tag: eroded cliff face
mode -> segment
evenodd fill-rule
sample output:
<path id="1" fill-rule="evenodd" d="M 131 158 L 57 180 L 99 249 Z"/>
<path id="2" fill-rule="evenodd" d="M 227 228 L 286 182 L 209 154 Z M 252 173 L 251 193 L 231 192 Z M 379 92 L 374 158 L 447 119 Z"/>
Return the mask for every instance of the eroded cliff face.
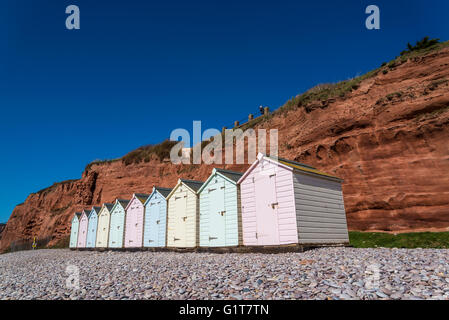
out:
<path id="1" fill-rule="evenodd" d="M 409 61 L 371 78 L 364 80 L 358 88 L 342 97 L 314 103 L 275 115 L 255 128 L 279 129 L 279 156 L 306 163 L 343 178 L 344 182 L 343 188 L 349 228 L 353 230 L 383 230 L 387 231 L 449 229 L 449 48 Z M 83 173 L 82 179 L 57 184 L 41 192 L 30 195 L 25 202 L 14 209 L 0 240 L 0 250 L 6 249 L 13 240 L 52 236 L 52 244 L 70 234 L 70 219 L 74 212 L 90 206 L 114 201 L 116 197 L 129 198 L 133 192 L 150 193 L 153 185 L 170 187 L 175 185 L 179 177 L 198 180 L 206 180 L 214 165 L 174 165 L 169 162 L 153 160 L 126 166 L 121 161 L 105 164 L 93 165 Z M 249 165 L 217 165 L 231 170 L 244 171 Z"/>

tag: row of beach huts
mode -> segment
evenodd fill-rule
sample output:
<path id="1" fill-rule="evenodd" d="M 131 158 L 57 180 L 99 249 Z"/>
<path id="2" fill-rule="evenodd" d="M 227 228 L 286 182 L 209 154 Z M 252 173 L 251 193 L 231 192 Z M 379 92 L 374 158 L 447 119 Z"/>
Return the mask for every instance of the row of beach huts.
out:
<path id="1" fill-rule="evenodd" d="M 178 248 L 304 245 L 343 245 L 349 243 L 347 224 L 342 191 L 342 179 L 322 172 L 310 166 L 289 160 L 258 154 L 257 159 L 246 172 L 242 173 L 215 168 L 205 182 L 179 179 L 175 187 L 171 189 L 154 186 L 151 194 L 134 194 L 130 200 L 117 199 L 114 204 L 107 204 L 77 213 L 73 217 L 71 227 L 70 248 Z"/>

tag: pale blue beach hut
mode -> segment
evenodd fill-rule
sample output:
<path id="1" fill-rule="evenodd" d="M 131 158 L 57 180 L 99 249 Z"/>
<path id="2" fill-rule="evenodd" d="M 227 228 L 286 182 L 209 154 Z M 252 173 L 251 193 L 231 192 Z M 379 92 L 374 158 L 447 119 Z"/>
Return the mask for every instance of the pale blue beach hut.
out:
<path id="1" fill-rule="evenodd" d="M 111 211 L 109 237 L 108 248 L 122 248 L 123 246 L 124 231 L 125 223 L 125 210 L 129 203 L 129 200 L 117 199 Z"/>
<path id="2" fill-rule="evenodd" d="M 166 247 L 166 231 L 167 209 L 167 197 L 172 190 L 172 189 L 157 187 L 153 187 L 153 190 L 150 196 L 145 203 L 144 228 L 144 247 Z"/>
<path id="3" fill-rule="evenodd" d="M 200 207 L 199 227 L 200 247 L 218 247 L 237 246 L 242 245 L 242 234 L 240 200 L 240 189 L 236 182 L 243 176 L 243 173 L 214 168 L 210 176 L 198 191 Z"/>
<path id="4" fill-rule="evenodd" d="M 88 218 L 88 228 L 87 235 L 86 248 L 94 248 L 96 244 L 96 238 L 98 222 L 98 215 L 101 209 L 101 207 L 94 206 L 90 212 Z"/>
<path id="5" fill-rule="evenodd" d="M 78 237 L 79 227 L 79 223 L 81 218 L 81 214 L 80 212 L 76 212 L 73 217 L 71 223 L 71 227 L 70 242 L 69 247 L 72 248 L 76 248 L 77 246 Z"/>

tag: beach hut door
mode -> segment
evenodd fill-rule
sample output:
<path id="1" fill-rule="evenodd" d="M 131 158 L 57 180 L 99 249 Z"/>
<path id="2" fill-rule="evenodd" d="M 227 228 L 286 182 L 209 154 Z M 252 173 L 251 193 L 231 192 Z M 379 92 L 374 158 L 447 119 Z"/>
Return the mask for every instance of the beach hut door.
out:
<path id="1" fill-rule="evenodd" d="M 150 211 L 149 216 L 150 225 L 149 226 L 149 237 L 147 245 L 157 245 L 159 242 L 159 226 L 157 222 L 159 218 L 159 207 L 158 202 L 154 201 L 153 200 L 150 204 L 149 211 Z"/>
<path id="2" fill-rule="evenodd" d="M 175 194 L 176 214 L 177 216 L 175 228 L 175 245 L 179 247 L 180 246 L 186 246 L 187 212 L 187 192 L 180 192 Z"/>
<path id="3" fill-rule="evenodd" d="M 225 220 L 226 214 L 225 210 L 224 197 L 225 199 L 224 181 L 220 181 L 210 186 L 209 190 L 210 206 L 209 216 L 210 218 L 209 228 L 210 228 L 209 242 L 210 246 L 225 246 Z"/>
<path id="4" fill-rule="evenodd" d="M 280 245 L 279 236 L 277 210 L 277 202 L 275 180 L 276 179 L 274 174 L 268 174 L 264 172 L 255 176 L 256 213 L 257 225 L 256 237 L 258 245 Z"/>

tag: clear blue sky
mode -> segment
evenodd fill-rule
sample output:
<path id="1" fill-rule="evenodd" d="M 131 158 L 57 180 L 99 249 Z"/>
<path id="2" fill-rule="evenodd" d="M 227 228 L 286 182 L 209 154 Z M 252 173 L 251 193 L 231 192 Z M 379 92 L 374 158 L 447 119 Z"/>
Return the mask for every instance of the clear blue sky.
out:
<path id="1" fill-rule="evenodd" d="M 79 178 L 85 166 L 93 160 L 117 158 L 142 145 L 156 143 L 166 139 L 174 128 L 191 129 L 193 120 L 203 120 L 203 128 L 220 128 L 257 111 L 259 104 L 277 108 L 290 98 L 319 83 L 339 81 L 364 73 L 399 54 L 408 41 L 414 42 L 426 35 L 449 40 L 449 2 L 445 0 L 353 1 L 262 1 L 225 0 L 186 1 L 40 0 L 2 0 L 0 4 L 0 69 L 1 145 L 0 223 L 7 220 L 16 204 L 23 202 L 27 195 L 62 180 Z M 374 3 L 381 8 L 381 31 L 368 31 L 365 27 L 365 7 Z M 79 5 L 81 12 L 81 30 L 70 31 L 65 28 L 65 7 L 71 4 Z"/>

